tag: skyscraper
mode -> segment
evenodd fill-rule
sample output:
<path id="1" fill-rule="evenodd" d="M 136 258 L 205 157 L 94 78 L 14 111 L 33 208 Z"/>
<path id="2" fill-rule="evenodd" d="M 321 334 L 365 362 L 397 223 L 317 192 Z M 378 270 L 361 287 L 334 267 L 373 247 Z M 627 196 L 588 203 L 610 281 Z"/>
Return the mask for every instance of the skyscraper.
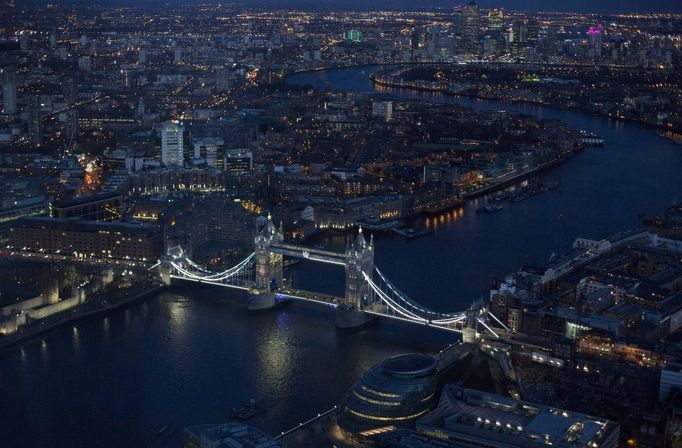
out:
<path id="1" fill-rule="evenodd" d="M 222 66 L 217 68 L 215 72 L 216 78 L 216 90 L 219 92 L 223 92 L 227 91 L 231 88 L 232 82 L 232 77 L 231 79 L 232 74 L 231 70 L 227 66 Z"/>
<path id="2" fill-rule="evenodd" d="M 540 30 L 540 25 L 537 19 L 533 18 L 528 20 L 526 27 L 526 38 L 528 42 L 533 45 L 537 44 L 539 40 Z"/>
<path id="3" fill-rule="evenodd" d="M 355 29 L 351 29 L 346 35 L 347 40 L 351 42 L 359 43 L 362 42 L 362 35 L 361 31 Z"/>
<path id="4" fill-rule="evenodd" d="M 138 101 L 138 104 L 136 112 L 136 116 L 139 118 L 144 118 L 146 111 L 145 107 L 144 98 L 140 97 Z"/>
<path id="5" fill-rule="evenodd" d="M 392 120 L 393 106 L 393 101 L 374 101 L 372 104 L 372 116 L 381 118 L 388 122 Z"/>
<path id="6" fill-rule="evenodd" d="M 488 31 L 499 31 L 503 28 L 504 22 L 504 8 L 496 9 L 490 9 L 487 16 L 488 20 Z"/>
<path id="7" fill-rule="evenodd" d="M 478 5 L 473 0 L 465 6 L 462 13 L 463 15 L 463 30 L 462 35 L 465 47 L 467 53 L 474 55 L 478 53 L 478 49 L 480 26 L 480 13 Z"/>
<path id="8" fill-rule="evenodd" d="M 16 72 L 11 68 L 6 68 L 1 71 L 2 75 L 3 89 L 3 114 L 16 114 L 16 95 L 17 91 L 16 84 Z"/>
<path id="9" fill-rule="evenodd" d="M 70 77 L 65 80 L 62 86 L 62 92 L 65 100 L 67 104 L 71 105 L 77 101 L 78 93 L 78 88 L 76 80 L 74 77 Z"/>
<path id="10" fill-rule="evenodd" d="M 42 142 L 42 133 L 41 110 L 41 105 L 39 95 L 30 95 L 28 103 L 28 134 L 30 143 L 35 146 L 40 146 Z"/>
<path id="11" fill-rule="evenodd" d="M 590 47 L 589 52 L 590 57 L 599 57 L 601 52 L 602 41 L 603 29 L 603 25 L 599 24 L 588 28 L 587 34 L 589 38 Z"/>
<path id="12" fill-rule="evenodd" d="M 183 142 L 184 128 L 181 122 L 175 121 L 169 121 L 162 124 L 161 135 L 161 159 L 163 165 L 169 166 L 171 165 L 182 166 L 184 161 L 184 153 Z"/>

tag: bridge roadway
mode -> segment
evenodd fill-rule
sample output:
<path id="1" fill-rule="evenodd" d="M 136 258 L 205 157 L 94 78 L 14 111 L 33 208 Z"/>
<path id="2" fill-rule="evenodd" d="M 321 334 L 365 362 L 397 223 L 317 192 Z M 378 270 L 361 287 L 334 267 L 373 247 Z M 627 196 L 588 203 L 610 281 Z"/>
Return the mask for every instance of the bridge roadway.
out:
<path id="1" fill-rule="evenodd" d="M 322 304 L 328 306 L 335 306 L 341 303 L 345 300 L 341 297 L 310 291 L 286 287 L 285 287 L 275 291 L 275 296 L 282 296 L 297 300 L 300 300 Z"/>
<path id="2" fill-rule="evenodd" d="M 344 302 L 344 298 L 336 296 L 310 291 L 285 287 L 278 290 L 274 294 L 297 300 L 301 300 L 311 302 L 322 304 L 328 306 L 336 306 Z M 437 324 L 430 322 L 425 322 L 421 323 L 393 314 L 387 313 L 387 307 L 379 305 L 375 305 L 373 309 L 367 308 L 363 310 L 365 313 L 379 317 L 387 318 L 413 324 L 426 326 L 453 332 L 461 333 L 462 324 Z"/>
<path id="3" fill-rule="evenodd" d="M 168 277 L 175 279 L 200 283 L 211 285 L 227 287 L 246 291 L 250 290 L 253 286 L 253 281 L 241 281 L 237 285 L 232 279 L 228 282 L 221 281 L 217 281 L 205 280 L 198 278 L 193 278 L 181 275 L 176 275 L 172 274 Z"/>
<path id="4" fill-rule="evenodd" d="M 280 242 L 281 243 L 275 243 L 270 246 L 272 251 L 276 253 L 291 257 L 299 258 L 345 266 L 346 262 L 345 254 L 313 248 L 299 246 Z"/>

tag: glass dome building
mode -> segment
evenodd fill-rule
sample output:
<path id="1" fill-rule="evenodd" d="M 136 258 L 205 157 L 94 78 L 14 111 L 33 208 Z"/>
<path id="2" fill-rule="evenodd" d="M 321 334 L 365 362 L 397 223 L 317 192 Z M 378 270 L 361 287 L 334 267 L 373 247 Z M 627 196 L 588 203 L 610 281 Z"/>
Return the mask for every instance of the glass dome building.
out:
<path id="1" fill-rule="evenodd" d="M 437 362 L 433 357 L 421 354 L 405 354 L 388 359 L 370 369 L 351 389 L 347 395 L 338 422 L 340 427 L 347 436 L 352 437 L 366 431 L 387 426 L 411 426 L 415 420 L 426 414 L 436 404 L 437 370 Z"/>

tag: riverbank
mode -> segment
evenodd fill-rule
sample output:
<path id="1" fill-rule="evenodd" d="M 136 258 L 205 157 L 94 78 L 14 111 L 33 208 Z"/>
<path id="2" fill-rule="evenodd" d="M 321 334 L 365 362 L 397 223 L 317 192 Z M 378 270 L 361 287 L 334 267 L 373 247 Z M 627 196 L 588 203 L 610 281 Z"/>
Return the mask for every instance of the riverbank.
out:
<path id="1" fill-rule="evenodd" d="M 640 124 L 660 132 L 671 131 L 668 127 L 644 120 L 614 115 L 599 111 L 582 107 L 555 103 L 544 101 L 535 101 L 528 99 L 513 99 L 502 97 L 498 95 L 485 95 L 469 93 L 465 91 L 454 91 L 448 87 L 453 83 L 446 81 L 434 81 L 420 80 L 408 82 L 398 78 L 395 74 L 388 76 L 382 76 L 372 72 L 368 77 L 372 84 L 385 88 L 400 89 L 408 90 L 416 92 L 433 93 L 437 93 L 453 97 L 459 97 L 502 102 L 513 104 L 527 104 L 578 111 L 584 113 L 607 118 L 622 122 L 628 122 Z M 434 63 L 426 65 L 436 65 Z M 667 138 L 663 135 L 660 137 Z M 671 137 L 671 141 L 675 142 Z"/>
<path id="2" fill-rule="evenodd" d="M 67 310 L 52 317 L 34 323 L 11 334 L 0 337 L 0 352 L 19 343 L 41 335 L 52 330 L 77 321 L 107 313 L 160 293 L 165 289 L 165 285 L 154 285 L 142 289 L 142 291 L 133 293 L 120 300 L 109 302 L 105 300 L 100 301 L 93 299 L 74 309 Z"/>
<path id="3" fill-rule="evenodd" d="M 557 166 L 579 152 L 583 148 L 579 148 L 564 156 L 514 175 L 493 184 L 464 194 L 463 197 L 467 200 L 474 199 L 500 190 L 522 181 L 536 174 L 538 174 L 553 167 Z"/>

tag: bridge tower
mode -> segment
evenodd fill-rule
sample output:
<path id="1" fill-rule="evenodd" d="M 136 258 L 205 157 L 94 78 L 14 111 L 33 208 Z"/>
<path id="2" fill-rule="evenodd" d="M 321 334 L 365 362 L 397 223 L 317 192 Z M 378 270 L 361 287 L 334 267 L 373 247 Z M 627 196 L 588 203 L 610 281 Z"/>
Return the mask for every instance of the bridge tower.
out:
<path id="1" fill-rule="evenodd" d="M 161 257 L 160 262 L 158 267 L 158 271 L 160 278 L 162 282 L 165 286 L 170 286 L 172 281 L 171 279 L 171 275 L 173 271 L 171 264 L 172 261 L 181 262 L 185 255 L 183 249 L 178 245 L 168 247 L 165 254 Z"/>
<path id="2" fill-rule="evenodd" d="M 362 326 L 372 319 L 362 311 L 374 304 L 374 293 L 365 279 L 364 273 L 372 278 L 374 267 L 374 246 L 372 236 L 368 244 L 360 228 L 356 239 L 348 245 L 345 254 L 345 288 L 344 303 L 337 308 L 336 324 L 340 328 L 349 328 Z"/>
<path id="3" fill-rule="evenodd" d="M 252 310 L 258 310 L 270 308 L 277 304 L 275 293 L 276 290 L 282 287 L 283 277 L 283 256 L 272 252 L 271 245 L 283 241 L 283 233 L 281 227 L 277 229 L 273 222 L 269 213 L 266 225 L 255 235 L 255 256 L 256 260 L 255 273 L 255 286 L 249 292 L 247 296 L 248 308 Z"/>
<path id="4" fill-rule="evenodd" d="M 473 302 L 471 306 L 465 311 L 466 318 L 462 338 L 463 342 L 468 343 L 476 343 L 478 339 L 479 335 L 478 331 L 479 321 L 485 310 L 485 305 L 480 301 L 476 302 Z"/>

